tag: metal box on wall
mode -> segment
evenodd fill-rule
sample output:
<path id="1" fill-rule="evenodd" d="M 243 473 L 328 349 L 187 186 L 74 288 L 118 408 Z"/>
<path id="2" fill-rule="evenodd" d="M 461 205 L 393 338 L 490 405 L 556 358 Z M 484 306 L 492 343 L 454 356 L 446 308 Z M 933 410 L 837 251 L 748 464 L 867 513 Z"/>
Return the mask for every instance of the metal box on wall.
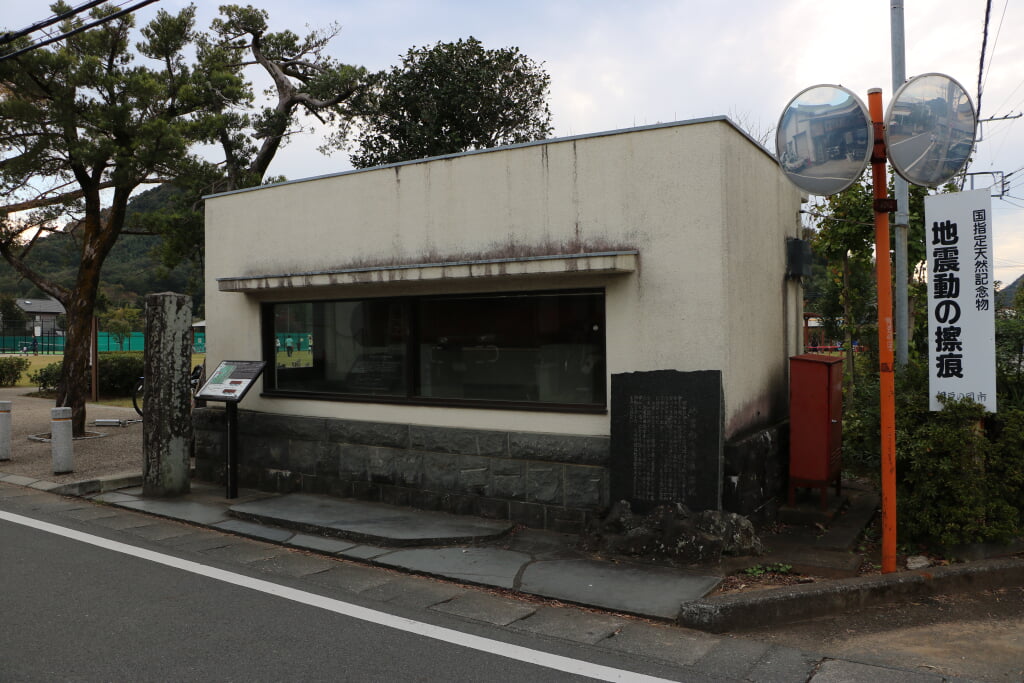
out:
<path id="1" fill-rule="evenodd" d="M 795 488 L 817 488 L 821 490 L 821 509 L 827 508 L 827 489 L 830 483 L 835 482 L 837 495 L 841 494 L 842 394 L 842 358 L 817 354 L 804 354 L 790 358 L 790 432 L 789 505 L 795 504 Z"/>

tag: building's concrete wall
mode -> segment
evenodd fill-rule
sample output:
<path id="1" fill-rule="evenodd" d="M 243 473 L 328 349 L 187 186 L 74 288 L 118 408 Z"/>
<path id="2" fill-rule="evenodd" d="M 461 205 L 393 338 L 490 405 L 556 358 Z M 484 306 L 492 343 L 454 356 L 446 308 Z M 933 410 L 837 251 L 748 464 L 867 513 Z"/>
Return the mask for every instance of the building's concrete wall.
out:
<path id="1" fill-rule="evenodd" d="M 772 158 L 724 118 L 527 145 L 349 173 L 213 197 L 207 200 L 207 356 L 211 365 L 226 359 L 261 359 L 259 306 L 261 302 L 426 294 L 600 287 L 606 291 L 606 359 L 609 405 L 612 375 L 665 370 L 722 372 L 722 424 L 717 443 L 751 438 L 786 416 L 787 357 L 798 352 L 801 321 L 799 284 L 785 280 L 786 237 L 799 237 L 799 192 L 790 186 Z M 610 414 L 441 407 L 264 397 L 255 390 L 244 400 L 243 410 L 277 415 L 279 420 L 308 418 L 524 435 L 543 433 L 605 439 L 611 434 Z M 303 277 L 290 278 L 291 285 L 244 293 L 219 291 L 217 279 L 282 275 L 354 268 L 608 250 L 637 250 L 637 270 L 626 274 L 569 273 L 528 276 L 423 280 L 381 271 L 356 284 L 302 287 Z M 607 501 L 608 464 L 581 461 L 582 454 L 565 452 L 558 461 L 562 502 L 498 495 L 497 477 L 522 465 L 529 476 L 530 457 L 511 453 L 481 456 L 492 487 L 483 492 L 452 489 L 452 495 L 481 497 L 482 513 L 507 503 L 508 515 L 518 510 L 533 525 L 541 504 L 547 521 L 571 504 L 588 511 Z M 334 452 L 330 443 L 314 446 L 293 438 L 286 449 L 269 450 L 250 440 L 252 454 L 267 452 L 250 460 L 249 485 L 323 490 L 323 467 L 336 468 L 333 455 L 314 477 L 281 453 Z M 414 448 L 408 471 L 371 487 L 379 500 L 407 496 L 407 490 L 423 488 L 432 506 L 434 456 Z M 569 476 L 580 471 L 601 491 L 588 503 L 569 493 Z M 750 496 L 775 487 L 759 480 L 741 483 L 730 495 L 745 507 L 756 504 Z M 463 462 L 473 454 L 451 453 L 440 466 L 462 475 L 480 470 Z M 759 446 L 765 471 L 775 471 L 782 452 Z M 368 468 L 353 479 L 356 495 L 378 476 Z M 340 450 L 342 482 L 354 450 Z M 219 459 L 213 446 L 203 457 L 214 470 Z M 740 463 L 744 446 L 730 458 Z"/>
<path id="2" fill-rule="evenodd" d="M 216 278 L 302 272 L 364 264 L 452 260 L 471 255 L 506 256 L 510 245 L 554 252 L 564 243 L 638 249 L 641 268 L 630 276 L 499 282 L 446 281 L 425 286 L 421 283 L 375 284 L 334 290 L 261 292 L 261 300 L 272 300 L 588 286 L 606 286 L 608 372 L 723 369 L 728 433 L 778 413 L 764 393 L 769 386 L 773 397 L 785 373 L 786 341 L 797 332 L 785 330 L 784 236 L 796 232 L 797 192 L 786 186 L 772 159 L 724 120 L 711 121 L 560 141 L 339 175 L 211 198 L 207 202 L 207 347 L 210 360 L 260 357 L 258 299 L 249 295 L 218 292 Z M 361 404 L 252 397 L 246 400 L 245 408 L 283 413 L 512 430 L 608 435 L 607 415 L 560 415 L 541 412 Z"/>
<path id="3" fill-rule="evenodd" d="M 726 190 L 724 222 L 725 289 L 723 293 L 725 356 L 723 375 L 725 402 L 725 438 L 730 439 L 779 421 L 787 415 L 788 377 L 787 357 L 801 352 L 802 290 L 796 281 L 786 279 L 786 237 L 800 238 L 799 192 L 779 171 L 775 160 L 765 155 L 751 155 L 749 142 L 736 135 L 723 140 L 723 174 L 721 181 Z"/>

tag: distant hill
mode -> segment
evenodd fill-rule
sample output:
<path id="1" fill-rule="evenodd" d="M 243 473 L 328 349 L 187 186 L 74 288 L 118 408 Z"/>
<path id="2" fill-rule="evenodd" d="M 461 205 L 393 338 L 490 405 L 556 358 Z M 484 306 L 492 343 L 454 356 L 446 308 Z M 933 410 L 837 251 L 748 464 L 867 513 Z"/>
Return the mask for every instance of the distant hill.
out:
<path id="1" fill-rule="evenodd" d="M 1024 275 L 1021 275 L 1009 285 L 1001 289 L 997 294 L 997 307 L 1007 307 L 1012 305 L 1018 289 L 1024 282 Z"/>
<path id="2" fill-rule="evenodd" d="M 163 240 L 158 236 L 122 234 L 104 263 L 101 281 L 101 290 L 106 298 L 115 305 L 141 305 L 141 299 L 150 293 L 171 291 L 194 294 L 193 309 L 199 315 L 203 303 L 202 274 L 193 264 L 183 264 L 170 271 L 163 267 L 156 253 Z M 78 262 L 78 251 L 70 233 L 60 232 L 40 238 L 28 257 L 28 264 L 59 283 L 70 286 L 73 282 Z M 18 298 L 42 297 L 42 293 L 29 281 L 23 278 L 5 261 L 0 258 L 0 292 Z M 129 211 L 159 211 L 167 192 L 160 187 L 141 194 L 130 203 Z"/>

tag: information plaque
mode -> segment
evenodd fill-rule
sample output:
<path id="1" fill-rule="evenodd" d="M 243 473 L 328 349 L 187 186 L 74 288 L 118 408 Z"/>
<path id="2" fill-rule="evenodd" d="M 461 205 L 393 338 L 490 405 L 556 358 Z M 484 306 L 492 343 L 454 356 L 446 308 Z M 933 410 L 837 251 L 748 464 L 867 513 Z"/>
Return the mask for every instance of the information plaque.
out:
<path id="1" fill-rule="evenodd" d="M 196 394 L 197 399 L 238 403 L 245 395 L 253 385 L 265 367 L 265 361 L 237 361 L 222 361 L 212 373 L 207 381 Z"/>
<path id="2" fill-rule="evenodd" d="M 225 402 L 227 428 L 227 440 L 225 478 L 226 496 L 229 500 L 238 496 L 238 453 L 239 449 L 238 428 L 238 404 L 253 385 L 267 364 L 262 361 L 229 361 L 222 361 L 212 373 L 207 381 L 196 394 L 197 399 Z"/>

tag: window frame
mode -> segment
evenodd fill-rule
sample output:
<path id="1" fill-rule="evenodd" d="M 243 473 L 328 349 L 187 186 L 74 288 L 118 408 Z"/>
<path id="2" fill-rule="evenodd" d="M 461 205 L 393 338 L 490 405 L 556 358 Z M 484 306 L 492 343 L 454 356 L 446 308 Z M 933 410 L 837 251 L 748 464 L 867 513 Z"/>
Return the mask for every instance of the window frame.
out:
<path id="1" fill-rule="evenodd" d="M 409 333 L 405 346 L 406 363 L 404 371 L 407 390 L 404 396 L 369 394 L 339 393 L 323 391 L 300 391 L 276 388 L 275 372 L 264 372 L 261 396 L 269 398 L 287 398 L 341 402 L 483 409 L 495 409 L 592 414 L 606 414 L 608 410 L 607 365 L 607 296 L 605 287 L 589 288 L 502 291 L 381 297 L 366 297 L 264 301 L 260 303 L 261 348 L 264 359 L 273 366 L 276 359 L 276 349 L 274 343 L 274 306 L 294 304 L 327 304 L 337 302 L 381 301 L 398 302 L 404 307 L 409 326 Z M 476 399 L 420 396 L 420 360 L 418 350 L 421 339 L 418 302 L 427 299 L 493 298 L 511 296 L 579 295 L 577 294 L 599 294 L 601 305 L 601 350 L 603 358 L 604 380 L 603 401 L 599 403 L 564 403 L 516 400 Z"/>

